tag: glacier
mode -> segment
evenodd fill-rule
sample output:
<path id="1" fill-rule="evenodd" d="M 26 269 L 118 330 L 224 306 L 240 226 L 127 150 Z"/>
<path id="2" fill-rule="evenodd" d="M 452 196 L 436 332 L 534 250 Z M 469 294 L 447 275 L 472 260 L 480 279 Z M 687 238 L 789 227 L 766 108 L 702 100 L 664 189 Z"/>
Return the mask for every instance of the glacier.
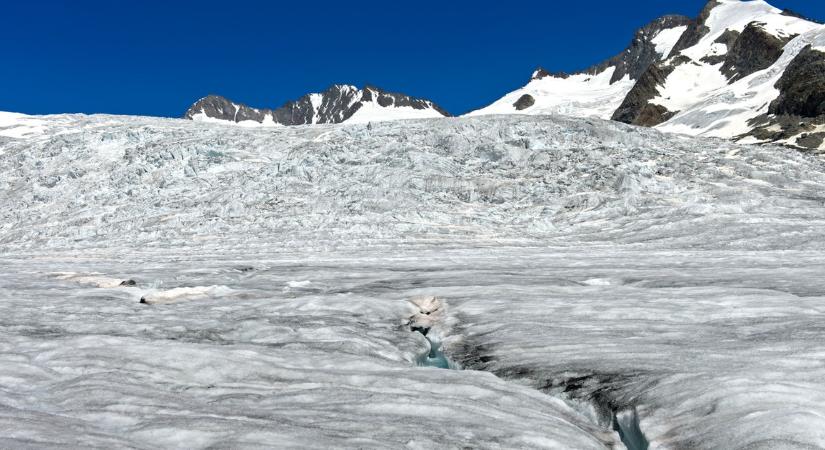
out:
<path id="1" fill-rule="evenodd" d="M 255 128 L 167 119 L 97 115 L 6 116 L 0 136 L 0 415 L 0 448 L 655 448 L 825 448 L 825 324 L 825 163 L 821 157 L 778 146 L 747 146 L 719 139 L 682 136 L 595 119 L 509 115 L 338 125 Z"/>

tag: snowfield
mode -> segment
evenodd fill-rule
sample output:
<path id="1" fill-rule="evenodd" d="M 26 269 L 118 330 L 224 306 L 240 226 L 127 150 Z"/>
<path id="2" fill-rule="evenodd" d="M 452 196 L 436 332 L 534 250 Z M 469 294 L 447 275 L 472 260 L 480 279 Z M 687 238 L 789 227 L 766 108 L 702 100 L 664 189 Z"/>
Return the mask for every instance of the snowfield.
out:
<path id="1" fill-rule="evenodd" d="M 825 447 L 825 164 L 821 158 L 782 147 L 740 145 L 723 140 L 691 138 L 594 119 L 516 115 L 339 125 L 256 128 L 153 118 L 67 115 L 38 117 L 3 115 L 3 130 L 38 129 L 0 135 L 0 382 L 0 448 L 609 448 L 804 449 Z"/>
<path id="2" fill-rule="evenodd" d="M 610 83 L 616 68 L 611 67 L 596 75 L 585 73 L 575 74 L 565 78 L 550 76 L 538 79 L 533 78 L 527 85 L 510 93 L 487 107 L 470 112 L 467 116 L 479 116 L 495 114 L 533 114 L 537 115 L 560 114 L 579 117 L 594 117 L 609 119 L 613 113 L 621 104 L 628 92 L 633 88 L 635 81 L 626 76 L 616 82 Z M 537 103 L 523 112 L 518 111 L 514 105 L 523 95 L 530 95 Z"/>

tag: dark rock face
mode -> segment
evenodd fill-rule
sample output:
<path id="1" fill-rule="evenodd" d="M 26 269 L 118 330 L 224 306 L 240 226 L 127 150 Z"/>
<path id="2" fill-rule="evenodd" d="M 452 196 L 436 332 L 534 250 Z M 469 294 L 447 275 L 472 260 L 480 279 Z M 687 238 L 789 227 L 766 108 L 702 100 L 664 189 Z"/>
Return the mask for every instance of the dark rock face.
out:
<path id="1" fill-rule="evenodd" d="M 664 122 L 674 116 L 676 112 L 668 111 L 664 106 L 648 103 L 658 95 L 659 88 L 678 65 L 692 63 L 687 57 L 679 56 L 680 52 L 697 44 L 701 38 L 710 31 L 705 24 L 712 10 L 721 3 L 711 0 L 706 5 L 695 20 L 681 18 L 677 23 L 688 27 L 679 39 L 665 61 L 659 60 L 654 61 L 644 69 L 636 83 L 612 117 L 613 120 L 641 126 L 654 126 Z M 738 33 L 732 32 L 726 32 L 715 42 L 724 43 L 730 49 L 738 38 Z M 712 57 L 713 61 L 704 61 L 717 64 L 723 61 L 726 56 Z"/>
<path id="2" fill-rule="evenodd" d="M 721 69 L 722 73 L 732 82 L 769 67 L 775 63 L 782 54 L 784 46 L 787 42 L 779 39 L 765 31 L 760 23 L 755 22 L 748 24 L 729 49 L 724 64 Z"/>
<path id="3" fill-rule="evenodd" d="M 825 114 L 825 53 L 815 50 L 808 46 L 799 53 L 791 62 L 776 86 L 780 92 L 779 97 L 771 103 L 769 110 L 770 114 L 798 115 L 804 117 L 815 117 Z"/>
<path id="4" fill-rule="evenodd" d="M 729 49 L 731 49 L 739 38 L 741 34 L 740 32 L 733 30 L 727 29 L 713 42 L 717 43 L 721 43 L 725 45 Z"/>
<path id="5" fill-rule="evenodd" d="M 656 51 L 656 47 L 652 41 L 661 31 L 681 26 L 688 26 L 693 22 L 689 17 L 673 15 L 658 18 L 637 31 L 631 44 L 620 54 L 584 71 L 590 74 L 598 74 L 610 67 L 615 67 L 616 69 L 611 78 L 611 84 L 629 75 L 630 79 L 637 80 L 641 77 L 651 64 L 661 61 L 665 55 L 659 55 Z"/>
<path id="6" fill-rule="evenodd" d="M 656 51 L 656 47 L 653 40 L 661 31 L 677 27 L 690 25 L 693 21 L 688 17 L 676 15 L 668 15 L 655 20 L 638 30 L 628 47 L 619 54 L 611 58 L 578 73 L 596 75 L 611 67 L 616 68 L 611 78 L 611 84 L 616 82 L 628 76 L 633 80 L 639 79 L 651 64 L 661 61 L 665 55 L 659 55 Z M 550 72 L 540 67 L 533 73 L 531 80 L 539 80 L 546 77 L 567 78 L 571 75 L 564 72 Z"/>
<path id="7" fill-rule="evenodd" d="M 704 7 L 695 21 L 691 21 L 687 29 L 679 39 L 668 57 L 675 56 L 680 52 L 695 45 L 709 32 L 709 28 L 705 24 L 713 8 L 721 4 L 715 0 L 710 0 Z"/>
<path id="8" fill-rule="evenodd" d="M 535 104 L 535 98 L 528 94 L 523 94 L 514 104 L 515 109 L 520 111 L 529 108 Z"/>
<path id="9" fill-rule="evenodd" d="M 538 80 L 542 79 L 546 77 L 552 77 L 564 79 L 569 78 L 570 74 L 563 72 L 550 72 L 541 67 L 536 69 L 531 77 L 531 80 Z"/>
<path id="10" fill-rule="evenodd" d="M 825 133 L 815 131 L 818 127 L 825 124 L 825 116 L 809 118 L 793 115 L 773 115 L 765 114 L 752 119 L 747 123 L 754 129 L 738 138 L 750 136 L 764 142 L 785 141 L 797 137 L 793 146 L 804 149 L 818 150 L 825 137 Z"/>
<path id="11" fill-rule="evenodd" d="M 649 101 L 658 95 L 658 88 L 675 69 L 674 65 L 663 63 L 657 63 L 648 68 L 625 98 L 623 102 L 613 115 L 612 119 L 620 122 L 643 126 L 655 126 L 667 120 L 675 114 L 662 106 L 649 103 Z"/>
<path id="12" fill-rule="evenodd" d="M 411 107 L 415 109 L 425 109 L 432 108 L 445 116 L 449 116 L 450 114 L 431 101 L 415 98 L 399 93 L 394 93 L 388 92 L 374 86 L 365 86 L 362 100 L 367 102 L 377 97 L 377 102 L 384 107 L 392 106 L 399 107 Z"/>
<path id="13" fill-rule="evenodd" d="M 236 104 L 223 97 L 212 95 L 198 101 L 185 113 L 184 118 L 191 119 L 201 113 L 211 118 L 236 122 L 250 120 L 261 123 L 269 114 L 275 122 L 284 125 L 299 125 L 317 123 L 340 123 L 352 117 L 365 102 L 376 102 L 381 106 L 410 107 L 416 109 L 433 109 L 445 116 L 450 116 L 447 112 L 432 102 L 398 93 L 388 92 L 372 86 L 367 86 L 362 90 L 346 85 L 333 85 L 321 94 L 308 94 L 294 101 L 290 101 L 276 109 L 256 109 L 240 104 Z M 317 104 L 313 104 L 313 95 L 321 96 L 315 100 Z"/>
<path id="14" fill-rule="evenodd" d="M 340 85 L 333 85 L 321 94 L 321 101 L 317 111 L 313 105 L 312 94 L 306 95 L 297 100 L 286 102 L 283 106 L 272 111 L 275 122 L 286 125 L 300 125 L 316 123 L 339 123 L 351 117 L 361 106 L 357 99 L 361 92 L 352 86 Z M 317 120 L 314 120 L 317 113 Z"/>
<path id="15" fill-rule="evenodd" d="M 222 96 L 210 95 L 193 104 L 185 114 L 183 118 L 191 119 L 197 114 L 202 113 L 211 118 L 230 121 L 239 122 L 249 120 L 260 122 L 263 121 L 266 111 L 259 110 L 243 105 L 235 104 Z"/>
<path id="16" fill-rule="evenodd" d="M 821 132 L 817 132 L 815 133 L 805 134 L 801 135 L 801 137 L 797 139 L 796 143 L 801 147 L 809 149 L 818 149 L 822 144 L 825 139 L 825 133 Z"/>

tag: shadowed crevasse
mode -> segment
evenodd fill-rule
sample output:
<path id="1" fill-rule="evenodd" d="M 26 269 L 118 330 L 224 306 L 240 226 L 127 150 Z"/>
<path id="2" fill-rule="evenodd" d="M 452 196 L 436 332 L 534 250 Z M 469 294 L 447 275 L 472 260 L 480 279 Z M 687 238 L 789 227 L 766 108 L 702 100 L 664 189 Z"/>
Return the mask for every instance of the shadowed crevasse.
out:
<path id="1" fill-rule="evenodd" d="M 628 450 L 647 450 L 650 442 L 641 430 L 638 413 L 634 406 L 623 404 L 613 399 L 610 386 L 619 383 L 625 376 L 602 376 L 594 374 L 591 376 L 573 377 L 556 384 L 551 381 L 537 389 L 548 395 L 559 398 L 580 411 L 586 409 L 596 411 L 595 423 L 601 427 L 614 431 Z M 491 372 L 501 379 L 508 380 L 527 378 L 534 380 L 539 376 L 527 368 L 515 368 L 511 370 L 488 370 L 492 356 L 483 356 L 484 350 L 476 347 L 467 340 L 462 340 L 456 349 L 460 362 L 454 362 L 444 352 L 441 333 L 448 328 L 445 302 L 435 297 L 414 298 L 411 302 L 419 311 L 408 319 L 410 330 L 419 333 L 425 337 L 429 344 L 429 350 L 418 358 L 417 365 L 423 367 L 431 367 L 445 369 L 460 369 L 464 368 Z"/>

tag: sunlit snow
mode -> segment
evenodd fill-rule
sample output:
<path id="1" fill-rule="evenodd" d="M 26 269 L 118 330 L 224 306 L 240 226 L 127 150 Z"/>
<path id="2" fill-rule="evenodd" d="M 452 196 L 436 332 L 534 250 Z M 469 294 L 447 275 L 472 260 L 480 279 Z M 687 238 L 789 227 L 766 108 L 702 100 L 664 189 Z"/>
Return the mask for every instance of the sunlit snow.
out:
<path id="1" fill-rule="evenodd" d="M 551 76 L 532 80 L 524 87 L 510 93 L 487 107 L 468 113 L 467 116 L 514 113 L 525 114 L 562 114 L 579 117 L 595 117 L 609 119 L 636 82 L 628 76 L 611 84 L 611 79 L 616 67 L 611 67 L 598 74 L 575 74 L 566 78 Z M 525 93 L 535 98 L 535 105 L 524 111 L 517 111 L 514 105 Z"/>

